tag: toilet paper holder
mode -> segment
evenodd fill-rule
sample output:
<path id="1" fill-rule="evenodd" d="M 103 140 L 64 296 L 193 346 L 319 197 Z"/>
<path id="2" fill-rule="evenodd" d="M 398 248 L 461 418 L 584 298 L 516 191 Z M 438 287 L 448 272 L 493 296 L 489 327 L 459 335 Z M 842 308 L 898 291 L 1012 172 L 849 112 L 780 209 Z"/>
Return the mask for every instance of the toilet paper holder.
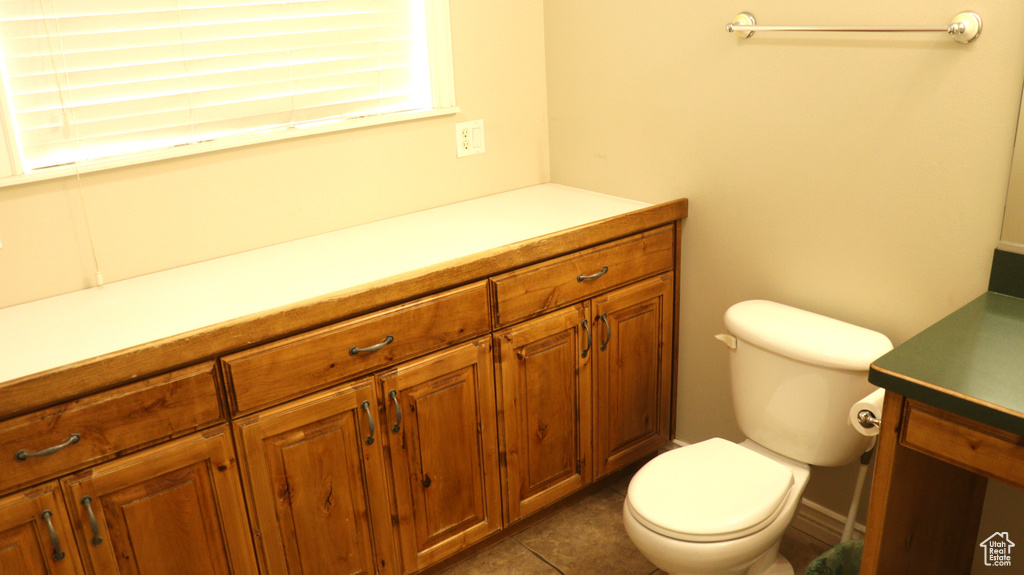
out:
<path id="1" fill-rule="evenodd" d="M 876 427 L 880 428 L 881 424 L 881 420 L 874 415 L 874 413 L 866 409 L 858 411 L 857 419 L 861 426 L 867 429 L 869 428 Z"/>

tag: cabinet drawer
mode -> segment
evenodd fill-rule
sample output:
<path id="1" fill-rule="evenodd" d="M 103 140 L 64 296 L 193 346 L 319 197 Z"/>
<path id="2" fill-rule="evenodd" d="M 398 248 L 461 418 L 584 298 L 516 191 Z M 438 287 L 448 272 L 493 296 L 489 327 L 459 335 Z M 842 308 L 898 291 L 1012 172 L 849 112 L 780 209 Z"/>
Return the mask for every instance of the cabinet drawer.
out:
<path id="1" fill-rule="evenodd" d="M 160 440 L 185 434 L 224 419 L 213 362 L 208 362 L 59 405 L 0 423 L 0 454 L 6 461 L 0 474 L 0 492 L 26 485 L 111 458 L 123 451 Z M 49 449 L 61 445 L 66 446 L 58 450 Z"/>
<path id="2" fill-rule="evenodd" d="M 579 301 L 596 294 L 650 275 L 672 269 L 675 262 L 674 229 L 671 225 L 640 234 L 504 274 L 493 278 L 496 306 L 496 325 L 505 326 L 556 308 Z"/>
<path id="3" fill-rule="evenodd" d="M 985 476 L 998 479 L 1024 489 L 1024 441 L 1023 437 L 911 400 L 907 400 L 901 442 L 905 445 L 940 460 L 965 468 Z"/>
<path id="4" fill-rule="evenodd" d="M 378 369 L 386 365 L 421 355 L 488 332 L 489 326 L 486 283 L 480 282 L 314 331 L 222 358 L 226 380 L 233 393 L 234 408 L 238 413 L 268 406 L 305 393 L 321 389 L 355 375 Z"/>

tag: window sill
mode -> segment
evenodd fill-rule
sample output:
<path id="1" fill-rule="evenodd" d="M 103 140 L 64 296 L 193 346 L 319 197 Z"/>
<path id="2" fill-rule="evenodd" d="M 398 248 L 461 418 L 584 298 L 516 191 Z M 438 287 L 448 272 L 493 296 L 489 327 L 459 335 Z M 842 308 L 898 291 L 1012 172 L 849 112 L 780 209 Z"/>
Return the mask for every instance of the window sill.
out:
<path id="1" fill-rule="evenodd" d="M 0 187 L 12 186 L 145 163 L 262 143 L 271 142 L 312 135 L 454 114 L 461 110 L 458 106 L 390 114 L 386 115 L 316 123 L 308 125 L 274 130 L 266 132 L 234 136 L 166 149 L 149 151 L 136 155 L 80 163 L 71 165 L 40 169 L 28 173 L 0 177 Z"/>

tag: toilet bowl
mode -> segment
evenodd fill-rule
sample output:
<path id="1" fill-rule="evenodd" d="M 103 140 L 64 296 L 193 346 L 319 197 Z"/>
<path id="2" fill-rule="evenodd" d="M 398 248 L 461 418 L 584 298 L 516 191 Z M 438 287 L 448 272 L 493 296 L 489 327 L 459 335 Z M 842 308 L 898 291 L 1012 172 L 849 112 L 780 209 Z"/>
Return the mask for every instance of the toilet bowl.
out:
<path id="1" fill-rule="evenodd" d="M 876 389 L 866 381 L 870 363 L 893 348 L 891 342 L 882 334 L 841 321 L 769 301 L 756 300 L 737 303 L 726 311 L 724 319 L 730 334 L 715 336 L 728 345 L 732 396 L 737 423 L 748 439 L 740 444 L 716 438 L 664 453 L 644 465 L 631 481 L 623 512 L 626 531 L 636 546 L 655 565 L 673 575 L 743 574 L 748 575 L 793 575 L 793 567 L 777 553 L 782 536 L 793 517 L 810 474 L 810 465 L 839 466 L 855 461 L 870 445 L 870 439 L 857 433 L 849 423 L 848 412 L 855 402 Z"/>
<path id="2" fill-rule="evenodd" d="M 646 464 L 632 479 L 624 505 L 623 518 L 627 534 L 641 552 L 656 566 L 672 575 L 748 574 L 753 575 L 793 575 L 793 568 L 777 551 L 783 534 L 793 517 L 809 478 L 809 466 L 773 453 L 749 440 L 739 444 L 716 438 L 664 453 Z"/>

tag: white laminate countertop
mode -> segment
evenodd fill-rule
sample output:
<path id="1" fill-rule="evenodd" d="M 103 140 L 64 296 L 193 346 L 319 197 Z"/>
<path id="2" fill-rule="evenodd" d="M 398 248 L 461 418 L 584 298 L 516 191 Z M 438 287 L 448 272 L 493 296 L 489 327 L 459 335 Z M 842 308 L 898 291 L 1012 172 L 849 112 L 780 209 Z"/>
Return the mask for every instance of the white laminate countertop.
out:
<path id="1" fill-rule="evenodd" d="M 453 204 L 113 283 L 107 285 L 0 309 L 0 383 L 12 380 L 325 295 L 403 273 L 648 207 L 651 204 L 554 184 L 544 184 Z"/>

